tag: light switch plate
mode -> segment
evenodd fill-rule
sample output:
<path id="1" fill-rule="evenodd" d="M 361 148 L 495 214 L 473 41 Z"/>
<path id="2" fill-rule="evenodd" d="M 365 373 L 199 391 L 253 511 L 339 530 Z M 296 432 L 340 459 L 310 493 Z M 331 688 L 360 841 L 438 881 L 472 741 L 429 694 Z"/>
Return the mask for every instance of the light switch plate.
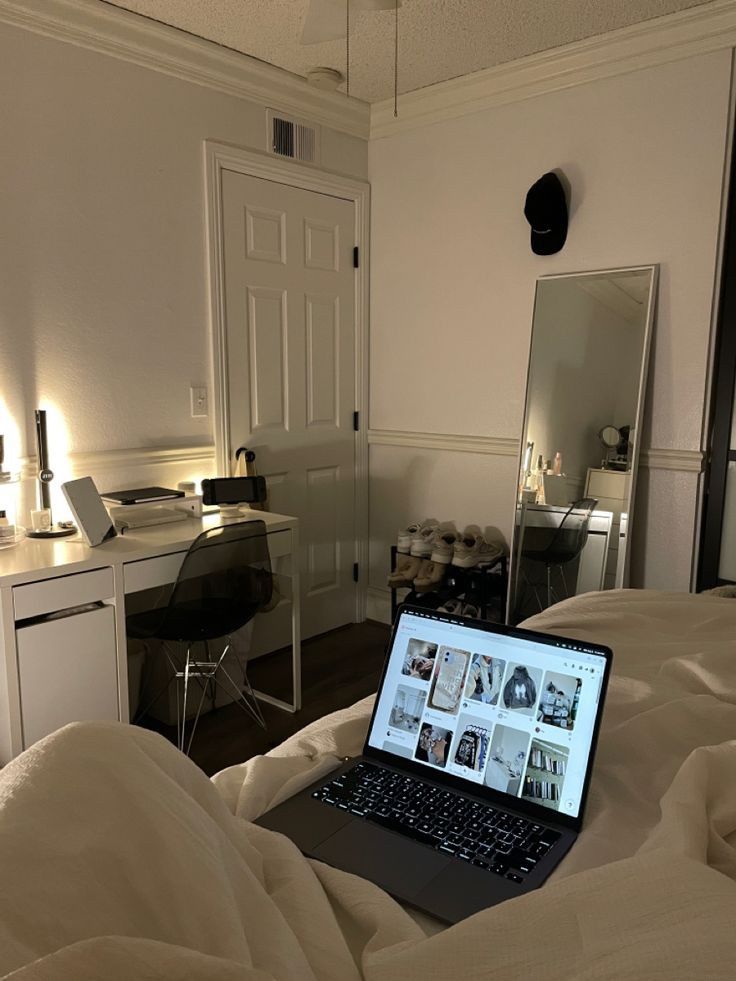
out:
<path id="1" fill-rule="evenodd" d="M 204 386 L 190 386 L 191 418 L 204 418 L 208 416 L 208 401 L 207 388 Z"/>

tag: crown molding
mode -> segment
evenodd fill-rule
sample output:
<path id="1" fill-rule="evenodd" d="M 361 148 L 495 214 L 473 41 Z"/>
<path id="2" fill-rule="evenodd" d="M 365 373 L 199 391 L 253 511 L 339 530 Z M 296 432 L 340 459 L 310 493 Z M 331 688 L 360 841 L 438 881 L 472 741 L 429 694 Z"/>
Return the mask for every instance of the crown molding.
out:
<path id="1" fill-rule="evenodd" d="M 369 429 L 368 434 L 368 445 L 402 446 L 425 449 L 475 453 L 488 455 L 519 456 L 519 440 L 501 437 L 489 437 L 470 435 L 440 434 L 419 432 Z"/>
<path id="2" fill-rule="evenodd" d="M 368 139 L 370 108 L 366 102 L 313 88 L 302 78 L 274 66 L 99 0 L 0 0 L 0 22 L 101 53 L 239 98 L 261 103 L 265 106 L 296 115 L 363 139 Z"/>
<path id="3" fill-rule="evenodd" d="M 75 476 L 100 473 L 115 470 L 136 470 L 147 467 L 159 467 L 168 465 L 204 467 L 214 468 L 215 460 L 215 445 L 173 447 L 161 446 L 154 447 L 71 453 L 67 457 L 69 465 Z M 35 479 L 39 473 L 37 459 L 35 455 L 19 459 L 21 479 Z"/>
<path id="4" fill-rule="evenodd" d="M 731 0 L 714 0 L 707 4 L 553 49 L 411 92 L 399 97 L 399 118 L 393 117 L 393 98 L 371 105 L 371 139 L 381 138 L 434 123 L 602 79 L 730 47 L 736 46 L 736 4 Z"/>

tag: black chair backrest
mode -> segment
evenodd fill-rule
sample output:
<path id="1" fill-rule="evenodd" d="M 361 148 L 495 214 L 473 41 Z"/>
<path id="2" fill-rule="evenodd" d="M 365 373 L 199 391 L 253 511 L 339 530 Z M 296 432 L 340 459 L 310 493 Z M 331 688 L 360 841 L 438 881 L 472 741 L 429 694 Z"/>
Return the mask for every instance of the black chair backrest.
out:
<path id="1" fill-rule="evenodd" d="M 165 613 L 162 626 L 165 632 L 185 617 L 190 624 L 199 620 L 197 635 L 215 637 L 227 635 L 243 626 L 272 599 L 273 584 L 265 521 L 250 520 L 226 524 L 208 530 L 199 535 L 191 545 L 184 559 Z"/>
<path id="2" fill-rule="evenodd" d="M 579 555 L 586 543 L 592 514 L 598 503 L 597 499 L 589 498 L 583 498 L 571 504 L 558 527 L 548 548 L 546 561 L 553 563 L 563 563 L 571 561 Z"/>
<path id="3" fill-rule="evenodd" d="M 591 515 L 599 502 L 594 498 L 583 498 L 571 504 L 567 509 L 559 524 L 555 528 L 535 527 L 526 529 L 525 538 L 529 537 L 529 545 L 522 544 L 522 556 L 550 564 L 563 564 L 573 560 L 580 554 L 587 540 Z"/>

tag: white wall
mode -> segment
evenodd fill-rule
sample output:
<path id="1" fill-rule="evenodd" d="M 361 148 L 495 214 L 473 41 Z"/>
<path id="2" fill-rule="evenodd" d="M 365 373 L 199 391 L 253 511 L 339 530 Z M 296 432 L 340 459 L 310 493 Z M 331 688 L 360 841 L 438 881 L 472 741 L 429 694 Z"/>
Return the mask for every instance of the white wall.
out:
<path id="1" fill-rule="evenodd" d="M 591 83 L 399 133 L 370 143 L 369 176 L 372 183 L 371 429 L 520 438 L 535 281 L 538 275 L 659 262 L 661 274 L 643 448 L 700 450 L 730 84 L 730 51 L 722 51 Z M 385 445 L 371 446 L 372 584 L 384 585 L 388 546 L 400 525 L 426 515 L 498 527 L 509 537 L 517 463 L 513 457 Z M 643 474 L 633 556 L 633 583 L 655 587 L 687 589 L 689 585 L 698 474 L 650 469 Z M 561 167 L 572 185 L 571 225 L 565 250 L 553 257 L 535 257 L 529 249 L 529 229 L 522 212 L 526 190 L 544 171 Z"/>
<path id="2" fill-rule="evenodd" d="M 189 384 L 207 384 L 210 376 L 207 304 L 202 143 L 206 138 L 265 150 L 265 107 L 76 46 L 0 25 L 0 81 L 2 234 L 0 238 L 0 432 L 9 432 L 16 454 L 34 454 L 33 409 L 40 404 L 58 410 L 69 452 L 212 442 L 210 420 L 190 418 Z M 323 168 L 365 178 L 367 171 L 367 141 L 322 128 Z"/>

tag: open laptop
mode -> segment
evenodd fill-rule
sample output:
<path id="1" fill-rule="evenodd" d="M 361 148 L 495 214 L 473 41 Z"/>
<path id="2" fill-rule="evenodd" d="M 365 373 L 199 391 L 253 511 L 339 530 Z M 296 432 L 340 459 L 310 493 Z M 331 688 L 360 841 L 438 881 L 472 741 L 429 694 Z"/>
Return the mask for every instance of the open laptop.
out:
<path id="1" fill-rule="evenodd" d="M 306 855 L 373 881 L 400 900 L 447 922 L 455 922 L 484 908 L 539 887 L 567 853 L 580 831 L 612 657 L 611 651 L 603 646 L 403 605 L 397 615 L 363 753 L 259 818 L 258 824 L 289 836 Z"/>

